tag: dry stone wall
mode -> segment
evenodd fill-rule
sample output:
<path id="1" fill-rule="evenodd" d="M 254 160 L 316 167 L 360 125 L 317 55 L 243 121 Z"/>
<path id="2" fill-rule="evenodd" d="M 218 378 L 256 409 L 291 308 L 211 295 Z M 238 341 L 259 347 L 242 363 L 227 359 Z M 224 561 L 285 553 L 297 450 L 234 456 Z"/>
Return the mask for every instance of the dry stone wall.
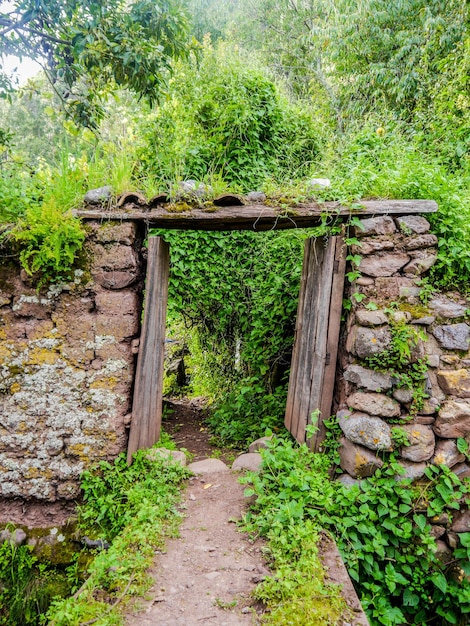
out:
<path id="1" fill-rule="evenodd" d="M 88 465 L 101 460 L 113 460 L 127 445 L 127 428 L 130 417 L 136 338 L 139 334 L 141 305 L 141 241 L 135 224 L 110 222 L 102 225 L 90 222 L 87 249 L 90 267 L 76 272 L 74 282 L 54 286 L 40 293 L 30 284 L 29 277 L 17 267 L 3 266 L 0 270 L 0 520 L 36 525 L 56 523 L 62 512 L 67 513 L 67 502 L 72 502 L 79 493 L 78 476 Z M 40 505 L 48 502 L 49 508 Z"/>
<path id="2" fill-rule="evenodd" d="M 430 294 L 423 300 L 421 278 L 436 260 L 437 237 L 429 233 L 429 224 L 425 218 L 418 216 L 406 216 L 398 218 L 380 217 L 363 220 L 364 229 L 355 229 L 359 244 L 352 246 L 352 254 L 362 256 L 359 266 L 360 274 L 350 288 L 352 307 L 347 326 L 344 330 L 337 419 L 343 434 L 340 447 L 341 468 L 345 471 L 340 480 L 347 483 L 372 475 L 382 464 L 382 452 L 395 451 L 404 470 L 404 476 L 414 480 L 422 478 L 428 464 L 445 465 L 462 478 L 470 475 L 470 463 L 463 452 L 462 439 L 470 440 L 470 327 L 469 322 L 470 302 L 456 293 Z M 469 511 L 454 515 L 453 530 L 459 532 L 470 531 Z M 410 387 L 407 375 L 420 369 L 423 379 Z M 404 362 L 396 368 L 390 365 L 391 354 L 400 355 L 400 346 Z"/>

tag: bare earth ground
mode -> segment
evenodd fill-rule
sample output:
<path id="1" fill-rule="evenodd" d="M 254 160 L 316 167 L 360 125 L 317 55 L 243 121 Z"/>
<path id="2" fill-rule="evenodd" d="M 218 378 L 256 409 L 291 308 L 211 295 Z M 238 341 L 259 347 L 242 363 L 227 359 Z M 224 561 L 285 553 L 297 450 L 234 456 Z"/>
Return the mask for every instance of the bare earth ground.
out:
<path id="1" fill-rule="evenodd" d="M 167 540 L 166 551 L 157 553 L 154 565 L 150 572 L 155 582 L 148 594 L 148 600 L 140 602 L 140 611 L 127 616 L 127 626 L 252 626 L 260 623 L 259 618 L 264 609 L 250 596 L 255 587 L 269 572 L 263 558 L 262 541 L 252 543 L 246 534 L 238 532 L 235 521 L 240 519 L 247 506 L 242 487 L 238 482 L 238 476 L 230 471 L 204 474 L 191 479 L 184 498 L 183 509 L 185 515 L 178 539 Z M 184 447 L 194 454 L 194 461 L 205 459 L 215 454 L 209 443 L 210 435 L 205 427 L 202 403 L 197 401 L 174 401 L 170 414 L 163 424 L 163 429 L 173 435 L 178 447 Z M 345 598 L 355 615 L 345 618 L 344 626 L 367 625 L 357 607 L 358 601 L 349 579 L 344 580 L 344 567 L 339 563 L 340 558 L 326 539 L 326 562 L 331 580 L 345 584 Z M 233 451 L 222 451 L 221 460 L 228 461 Z"/>
<path id="2" fill-rule="evenodd" d="M 127 626 L 193 626 L 202 625 L 233 626 L 258 624 L 257 610 L 261 610 L 250 596 L 257 583 L 269 572 L 263 563 L 261 542 L 251 543 L 247 536 L 237 531 L 235 520 L 240 519 L 246 506 L 246 500 L 236 474 L 228 471 L 201 475 L 191 479 L 185 494 L 184 505 L 185 518 L 180 529 L 180 538 L 167 541 L 166 552 L 157 554 L 155 564 L 150 573 L 156 582 L 150 592 L 150 601 L 146 602 L 142 612 L 128 617 Z M 163 424 L 164 430 L 172 435 L 178 447 L 184 447 L 194 455 L 194 462 L 214 455 L 214 449 L 209 443 L 210 435 L 204 424 L 202 404 L 197 401 L 174 401 Z M 232 451 L 228 451 L 220 456 L 225 461 Z"/>

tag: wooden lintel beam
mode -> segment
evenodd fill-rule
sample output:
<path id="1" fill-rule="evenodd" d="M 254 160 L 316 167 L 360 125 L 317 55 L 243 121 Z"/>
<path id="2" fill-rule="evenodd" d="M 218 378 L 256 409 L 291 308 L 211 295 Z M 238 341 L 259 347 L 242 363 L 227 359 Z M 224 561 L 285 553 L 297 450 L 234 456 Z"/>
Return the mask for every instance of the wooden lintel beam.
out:
<path id="1" fill-rule="evenodd" d="M 128 205 L 128 208 L 111 209 L 107 210 L 94 208 L 75 210 L 73 214 L 85 220 L 140 221 L 156 228 L 190 230 L 253 230 L 258 231 L 313 227 L 319 225 L 324 215 L 337 218 L 341 221 L 346 221 L 353 216 L 366 217 L 385 215 L 399 215 L 431 213 L 436 212 L 438 208 L 434 201 L 426 200 L 365 200 L 350 207 L 334 202 L 300 204 L 292 207 L 282 208 L 256 204 L 252 205 L 227 207 L 204 207 L 180 211 L 178 205 L 160 205 L 156 208 L 147 210 L 137 205 Z"/>

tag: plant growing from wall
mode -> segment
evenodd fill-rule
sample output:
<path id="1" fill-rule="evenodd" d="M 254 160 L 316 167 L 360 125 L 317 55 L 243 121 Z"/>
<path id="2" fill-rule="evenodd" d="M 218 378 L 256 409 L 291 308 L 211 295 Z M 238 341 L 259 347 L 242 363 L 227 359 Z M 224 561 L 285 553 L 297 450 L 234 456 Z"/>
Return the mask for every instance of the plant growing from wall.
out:
<path id="1" fill-rule="evenodd" d="M 18 223 L 11 235 L 20 247 L 19 257 L 22 265 L 28 274 L 39 274 L 38 285 L 70 279 L 73 265 L 85 239 L 85 232 L 79 220 L 75 218 L 69 213 L 64 213 L 62 208 L 57 206 L 54 201 L 26 209 L 24 217 Z"/>
<path id="2" fill-rule="evenodd" d="M 414 416 L 423 406 L 424 400 L 428 397 L 425 390 L 425 384 L 428 365 L 426 358 L 416 356 L 416 352 L 421 342 L 426 339 L 425 333 L 414 326 L 407 324 L 403 321 L 396 321 L 393 317 L 394 310 L 387 310 L 393 315 L 390 319 L 391 339 L 389 346 L 382 352 L 364 359 L 364 363 L 373 370 L 391 372 L 396 380 L 396 385 L 400 388 L 410 389 L 413 395 L 413 399 L 410 409 L 410 414 Z"/>

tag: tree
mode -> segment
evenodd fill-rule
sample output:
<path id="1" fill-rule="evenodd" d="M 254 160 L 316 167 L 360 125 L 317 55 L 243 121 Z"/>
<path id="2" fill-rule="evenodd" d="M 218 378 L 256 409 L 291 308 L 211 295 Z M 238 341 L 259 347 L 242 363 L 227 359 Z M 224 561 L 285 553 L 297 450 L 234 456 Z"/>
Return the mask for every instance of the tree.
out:
<path id="1" fill-rule="evenodd" d="M 181 0 L 109 0 L 105 3 L 98 0 L 19 0 L 7 3 L 0 0 L 0 57 L 10 54 L 20 58 L 27 57 L 40 61 L 49 80 L 72 116 L 80 124 L 96 127 L 103 113 L 102 102 L 105 95 L 116 88 L 129 88 L 152 103 L 156 101 L 169 73 L 173 59 L 185 56 L 190 48 L 188 19 Z M 12 87 L 9 78 L 0 69 L 0 93 Z M 6 9 L 6 5 L 14 5 L 11 10 Z"/>

